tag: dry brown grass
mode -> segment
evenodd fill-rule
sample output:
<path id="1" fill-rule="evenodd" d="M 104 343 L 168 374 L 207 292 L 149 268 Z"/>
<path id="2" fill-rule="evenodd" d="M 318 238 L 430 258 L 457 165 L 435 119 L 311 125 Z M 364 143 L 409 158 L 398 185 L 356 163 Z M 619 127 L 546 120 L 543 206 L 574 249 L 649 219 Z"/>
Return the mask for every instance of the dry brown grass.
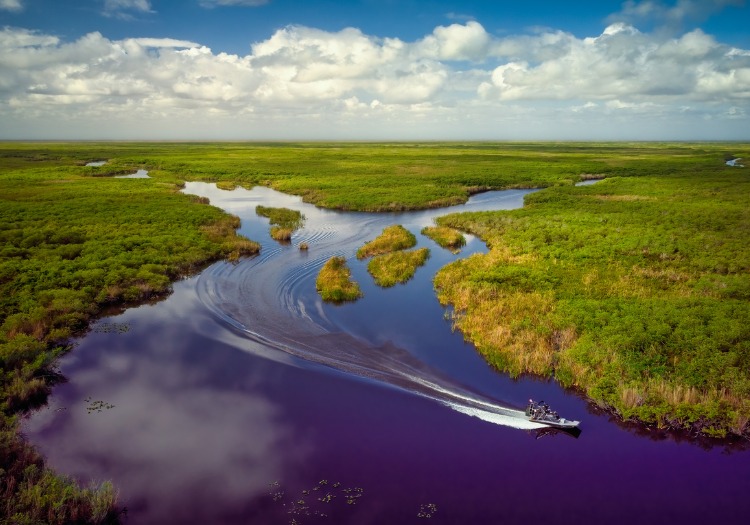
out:
<path id="1" fill-rule="evenodd" d="M 271 238 L 277 241 L 284 242 L 290 242 L 293 233 L 293 229 L 279 226 L 272 226 L 270 229 L 270 234 Z"/>
<path id="2" fill-rule="evenodd" d="M 362 296 L 362 293 L 357 283 L 351 279 L 351 272 L 346 263 L 346 260 L 342 257 L 333 257 L 324 264 L 319 273 L 316 280 L 316 288 L 324 301 L 337 302 L 352 301 Z"/>

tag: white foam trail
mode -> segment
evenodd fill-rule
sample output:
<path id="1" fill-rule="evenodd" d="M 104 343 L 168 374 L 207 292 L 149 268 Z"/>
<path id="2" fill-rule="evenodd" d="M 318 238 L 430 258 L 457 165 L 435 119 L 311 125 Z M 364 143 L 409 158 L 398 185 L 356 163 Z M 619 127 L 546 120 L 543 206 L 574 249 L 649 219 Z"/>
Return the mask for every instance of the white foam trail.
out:
<path id="1" fill-rule="evenodd" d="M 515 417 L 464 406 L 452 403 L 444 403 L 452 409 L 470 416 L 478 418 L 484 421 L 521 430 L 535 430 L 547 427 L 545 425 L 530 421 L 522 417 Z"/>
<path id="2" fill-rule="evenodd" d="M 328 319 L 321 301 L 304 301 L 319 268 L 332 256 L 352 257 L 364 239 L 374 238 L 386 224 L 401 222 L 412 228 L 431 222 L 433 216 L 445 212 L 434 210 L 396 215 L 348 214 L 319 210 L 267 189 L 261 190 L 255 196 L 243 189 L 246 202 L 226 200 L 226 196 L 213 193 L 209 188 L 207 195 L 218 198 L 214 204 L 241 215 L 244 221 L 259 221 L 251 208 L 260 203 L 276 206 L 282 204 L 303 211 L 307 224 L 294 235 L 294 242 L 308 242 L 312 249 L 301 257 L 296 249 L 266 241 L 260 255 L 237 264 L 217 263 L 202 273 L 197 284 L 198 296 L 206 307 L 220 320 L 232 328 L 231 333 L 261 344 L 239 347 L 266 357 L 266 350 L 297 358 L 432 400 L 461 413 L 495 424 L 517 429 L 530 430 L 544 428 L 543 424 L 528 421 L 523 411 L 502 404 L 459 384 L 449 376 L 430 366 L 413 354 L 392 344 L 374 345 L 347 333 Z M 483 196 L 473 205 L 460 209 L 487 209 L 489 196 Z M 520 202 L 524 193 L 516 191 L 504 195 Z"/>

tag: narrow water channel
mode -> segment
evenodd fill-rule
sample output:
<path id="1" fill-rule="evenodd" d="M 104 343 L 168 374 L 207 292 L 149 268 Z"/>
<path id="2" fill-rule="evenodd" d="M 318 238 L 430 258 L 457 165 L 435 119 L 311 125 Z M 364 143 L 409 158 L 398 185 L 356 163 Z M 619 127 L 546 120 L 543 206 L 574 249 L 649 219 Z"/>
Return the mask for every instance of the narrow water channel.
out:
<path id="1" fill-rule="evenodd" d="M 223 191 L 210 184 L 189 183 L 185 189 L 242 218 L 241 233 L 262 243 L 261 255 L 234 264 L 221 262 L 177 284 L 169 298 L 99 321 L 60 364 L 67 382 L 55 388 L 48 407 L 25 422 L 25 434 L 48 457 L 52 466 L 85 482 L 112 479 L 128 509 L 127 523 L 253 523 L 410 524 L 425 521 L 444 524 L 571 523 L 744 523 L 750 504 L 745 495 L 750 482 L 750 454 L 742 450 L 701 446 L 666 436 L 624 428 L 551 382 L 526 378 L 514 380 L 489 368 L 459 333 L 454 333 L 431 289 L 434 272 L 452 260 L 487 250 L 475 237 L 455 256 L 418 233 L 438 215 L 456 211 L 516 208 L 528 191 L 494 192 L 475 196 L 464 207 L 395 214 L 342 213 L 317 209 L 295 198 L 266 189 Z M 404 224 L 432 254 L 408 284 L 380 290 L 353 253 L 389 224 Z M 321 302 L 313 284 L 319 268 L 332 254 L 346 257 L 365 294 L 358 302 L 336 306 Z M 583 421 L 580 438 L 545 431 L 516 416 L 529 397 L 548 400 L 564 416 Z M 307 219 L 288 246 L 269 238 L 267 220 L 254 215 L 258 204 L 299 209 Z M 300 241 L 310 244 L 307 252 L 297 249 Z"/>

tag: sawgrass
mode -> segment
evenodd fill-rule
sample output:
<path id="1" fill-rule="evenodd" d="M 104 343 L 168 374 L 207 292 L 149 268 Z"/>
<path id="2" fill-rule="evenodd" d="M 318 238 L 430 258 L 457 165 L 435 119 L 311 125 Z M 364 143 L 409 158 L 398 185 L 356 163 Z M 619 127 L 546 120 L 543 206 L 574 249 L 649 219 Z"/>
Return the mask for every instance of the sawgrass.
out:
<path id="1" fill-rule="evenodd" d="M 524 210 L 450 216 L 439 224 L 477 234 L 491 244 L 491 253 L 454 264 L 439 273 L 435 282 L 441 301 L 455 305 L 455 323 L 492 364 L 513 374 L 533 373 L 557 378 L 622 416 L 664 426 L 690 428 L 710 435 L 747 434 L 750 417 L 749 279 L 748 169 L 726 167 L 725 159 L 750 156 L 748 144 L 600 143 L 312 143 L 228 143 L 0 143 L 0 445 L 0 502 L 0 521 L 37 523 L 75 489 L 74 485 L 52 483 L 41 463 L 30 457 L 17 434 L 17 417 L 45 400 L 54 363 L 68 337 L 85 329 L 89 320 L 109 304 L 128 304 L 169 292 L 171 282 L 218 258 L 236 258 L 257 252 L 258 244 L 235 235 L 238 219 L 177 191 L 188 180 L 216 182 L 224 189 L 265 185 L 325 208 L 365 211 L 421 209 L 465 202 L 470 194 L 491 189 L 549 188 L 528 197 Z M 147 168 L 151 179 L 113 179 L 111 176 Z M 26 489 L 49 495 L 26 508 Z M 608 177 L 594 186 L 573 188 L 575 181 Z M 23 477 L 31 462 L 45 474 Z M 93 524 L 96 504 L 80 512 Z M 91 160 L 108 160 L 102 167 L 84 167 Z"/>
<path id="2" fill-rule="evenodd" d="M 385 228 L 379 236 L 359 248 L 357 252 L 357 258 L 362 259 L 373 256 L 410 248 L 416 245 L 416 237 L 404 227 L 400 225 L 393 225 Z"/>
<path id="3" fill-rule="evenodd" d="M 395 284 L 404 283 L 413 277 L 418 267 L 424 265 L 429 257 L 429 251 L 426 247 L 413 250 L 403 250 L 376 256 L 370 260 L 367 267 L 368 271 L 373 277 L 377 285 L 385 288 L 394 286 Z"/>
<path id="4" fill-rule="evenodd" d="M 422 234 L 430 238 L 440 246 L 456 253 L 466 244 L 466 240 L 464 236 L 461 232 L 454 229 L 443 226 L 426 226 L 421 231 Z"/>
<path id="5" fill-rule="evenodd" d="M 354 301 L 363 295 L 357 283 L 351 279 L 351 272 L 346 263 L 346 260 L 342 257 L 332 257 L 322 267 L 316 279 L 316 288 L 322 299 L 325 301 L 338 303 L 348 301 Z"/>
<path id="6" fill-rule="evenodd" d="M 304 215 L 299 211 L 286 208 L 266 207 L 259 204 L 256 208 L 256 215 L 268 218 L 271 224 L 270 231 L 270 236 L 275 240 L 282 242 L 286 242 L 290 241 L 293 234 L 297 229 L 301 228 L 304 222 Z"/>
<path id="7" fill-rule="evenodd" d="M 706 165 L 698 157 L 690 168 L 677 163 L 671 173 L 649 174 L 648 168 L 636 178 L 613 177 L 591 186 L 551 188 L 528 196 L 522 210 L 457 214 L 439 218 L 438 223 L 478 234 L 492 247 L 490 253 L 450 264 L 436 275 L 435 284 L 440 301 L 454 306 L 454 323 L 493 365 L 514 375 L 529 373 L 553 377 L 584 392 L 593 400 L 623 417 L 667 428 L 686 429 L 712 436 L 749 433 L 750 407 L 750 207 L 750 180 L 747 169 L 725 167 L 721 157 Z M 733 151 L 748 151 L 737 144 Z"/>

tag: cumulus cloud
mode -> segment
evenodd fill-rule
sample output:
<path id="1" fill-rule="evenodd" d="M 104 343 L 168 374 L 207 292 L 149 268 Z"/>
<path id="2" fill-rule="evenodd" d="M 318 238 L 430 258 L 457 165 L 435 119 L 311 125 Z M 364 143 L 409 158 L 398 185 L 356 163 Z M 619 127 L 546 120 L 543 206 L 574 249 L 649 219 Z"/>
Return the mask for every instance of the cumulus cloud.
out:
<path id="1" fill-rule="evenodd" d="M 4 10 L 12 12 L 19 12 L 23 10 L 23 6 L 20 0 L 0 0 L 0 10 Z"/>
<path id="2" fill-rule="evenodd" d="M 534 121 L 541 127 L 570 118 L 586 129 L 595 115 L 657 115 L 661 118 L 713 118 L 738 124 L 750 110 L 750 51 L 724 45 L 698 29 L 673 37 L 642 32 L 626 22 L 612 23 L 597 36 L 582 38 L 560 31 L 544 31 L 530 35 L 493 37 L 476 21 L 438 27 L 417 41 L 375 37 L 353 27 L 334 32 L 292 25 L 253 45 L 246 56 L 216 52 L 195 42 L 163 38 L 108 39 L 96 32 L 67 43 L 52 35 L 16 28 L 0 29 L 0 120 L 26 126 L 29 122 L 83 119 L 94 129 L 96 122 L 149 120 L 151 130 L 164 125 L 164 133 L 200 133 L 212 125 L 237 132 L 269 133 L 293 123 L 295 129 L 319 131 L 323 122 L 329 131 L 388 129 L 439 132 L 498 133 L 497 122 L 511 123 L 508 130 L 519 130 L 519 122 Z"/>
<path id="3" fill-rule="evenodd" d="M 418 45 L 418 54 L 442 60 L 481 60 L 486 58 L 486 52 L 490 43 L 490 37 L 481 24 L 474 21 L 470 21 L 465 24 L 453 24 L 447 27 L 441 26 L 437 27 L 430 36 L 423 39 Z"/>
<path id="4" fill-rule="evenodd" d="M 511 38 L 499 44 L 495 51 L 513 55 L 517 59 L 494 68 L 489 80 L 479 87 L 481 96 L 505 100 L 531 99 L 572 100 L 596 99 L 668 102 L 678 98 L 706 101 L 746 99 L 750 86 L 747 82 L 750 66 L 747 53 L 719 43 L 712 37 L 697 29 L 677 38 L 661 39 L 640 32 L 633 27 L 620 22 L 607 27 L 599 37 L 578 39 L 569 35 L 542 35 L 534 39 L 538 45 L 524 46 L 528 39 L 517 42 Z M 540 44 L 546 40 L 559 43 L 556 54 Z"/>

